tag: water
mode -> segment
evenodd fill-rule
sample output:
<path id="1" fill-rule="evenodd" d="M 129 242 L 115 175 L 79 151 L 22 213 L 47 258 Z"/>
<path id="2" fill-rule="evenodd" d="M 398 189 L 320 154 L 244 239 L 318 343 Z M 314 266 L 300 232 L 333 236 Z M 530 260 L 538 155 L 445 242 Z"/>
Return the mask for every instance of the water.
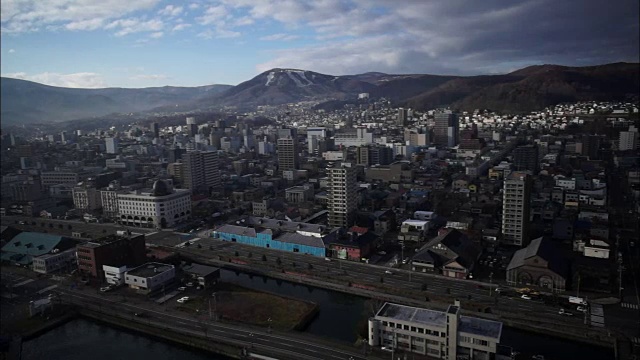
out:
<path id="1" fill-rule="evenodd" d="M 147 337 L 101 325 L 85 320 L 75 320 L 23 344 L 24 360 L 52 359 L 82 360 L 86 358 L 87 349 L 91 349 L 92 360 L 111 360 L 136 358 L 157 360 L 172 359 L 197 360 L 206 359 L 226 359 L 222 356 L 205 354 L 155 340 Z M 370 312 L 365 298 L 258 276 L 221 270 L 221 280 L 251 288 L 315 302 L 321 307 L 318 315 L 305 331 L 312 334 L 344 342 L 354 342 L 357 338 L 357 325 L 367 318 L 366 312 Z M 604 360 L 613 359 L 613 350 L 609 349 L 522 331 L 514 328 L 503 327 L 501 343 L 523 353 L 544 355 L 546 359 L 557 360 L 568 358 L 586 360 L 591 359 Z"/>
<path id="2" fill-rule="evenodd" d="M 149 337 L 125 331 L 82 319 L 78 319 L 67 323 L 23 344 L 23 360 L 85 360 L 89 357 L 93 360 L 126 360 L 130 359 L 151 360 L 172 360 L 176 359 L 191 360 L 224 360 L 229 359 L 220 355 L 195 351 L 172 344 L 155 340 Z"/>

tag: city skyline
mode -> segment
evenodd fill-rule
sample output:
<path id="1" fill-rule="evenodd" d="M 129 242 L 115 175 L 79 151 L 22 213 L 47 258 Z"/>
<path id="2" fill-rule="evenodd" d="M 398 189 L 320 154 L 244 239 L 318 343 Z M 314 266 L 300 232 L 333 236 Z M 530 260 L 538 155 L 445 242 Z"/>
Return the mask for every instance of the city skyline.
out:
<path id="1" fill-rule="evenodd" d="M 255 2 L 238 0 L 174 2 L 147 0 L 131 3 L 118 0 L 41 2 L 8 0 L 2 2 L 1 76 L 25 79 L 55 86 L 96 88 L 103 87 L 191 86 L 215 84 L 237 84 L 273 67 L 297 68 L 335 75 L 353 74 L 374 71 L 390 73 L 422 73 L 464 75 L 504 73 L 531 65 L 549 63 L 572 66 L 585 66 L 621 61 L 638 61 L 638 2 L 624 1 L 608 4 L 598 0 L 560 3 L 528 0 L 511 3 L 450 1 L 432 2 L 407 1 L 400 4 L 389 1 L 273 1 Z"/>

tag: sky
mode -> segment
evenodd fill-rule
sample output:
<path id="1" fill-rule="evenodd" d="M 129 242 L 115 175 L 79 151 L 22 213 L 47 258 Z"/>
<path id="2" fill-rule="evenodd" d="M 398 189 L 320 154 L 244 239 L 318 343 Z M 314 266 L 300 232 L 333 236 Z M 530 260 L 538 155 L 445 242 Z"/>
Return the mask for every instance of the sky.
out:
<path id="1" fill-rule="evenodd" d="M 639 0 L 202 0 L 186 1 L 156 0 L 1 0 L 0 71 L 2 76 L 24 79 L 56 86 L 93 88 L 106 87 L 193 86 L 216 84 L 237 84 L 271 68 L 296 68 L 334 75 L 356 74 L 373 71 L 395 74 L 418 73 L 468 75 L 505 73 L 531 65 L 552 64 L 583 66 L 623 61 L 639 62 Z"/>

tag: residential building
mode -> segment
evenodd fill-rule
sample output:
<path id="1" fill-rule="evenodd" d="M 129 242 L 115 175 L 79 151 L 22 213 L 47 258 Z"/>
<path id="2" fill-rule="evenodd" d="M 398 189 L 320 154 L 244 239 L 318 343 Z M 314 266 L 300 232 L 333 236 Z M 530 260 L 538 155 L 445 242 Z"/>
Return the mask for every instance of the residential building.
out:
<path id="1" fill-rule="evenodd" d="M 49 171 L 47 172 L 41 172 L 41 182 L 42 186 L 47 187 L 60 184 L 76 186 L 80 180 L 80 173 L 73 171 Z"/>
<path id="2" fill-rule="evenodd" d="M 365 170 L 365 179 L 368 181 L 376 181 L 399 183 L 399 182 L 406 183 L 412 183 L 415 176 L 415 172 L 407 161 L 398 161 L 389 165 L 381 166 L 374 166 Z"/>
<path id="3" fill-rule="evenodd" d="M 84 211 L 93 211 L 102 208 L 101 197 L 101 192 L 94 187 L 85 186 L 74 187 L 72 194 L 75 208 Z"/>
<path id="4" fill-rule="evenodd" d="M 139 290 L 145 293 L 150 293 L 160 289 L 167 284 L 174 280 L 175 276 L 175 266 L 167 264 L 150 262 L 130 270 L 125 273 L 125 282 L 130 288 Z"/>
<path id="5" fill-rule="evenodd" d="M 538 161 L 538 150 L 537 145 L 533 144 L 532 145 L 520 146 L 514 149 L 512 153 L 513 159 L 513 165 L 516 171 L 529 171 L 533 174 L 537 173 Z"/>
<path id="6" fill-rule="evenodd" d="M 408 219 L 403 222 L 400 228 L 400 232 L 398 235 L 398 241 L 406 241 L 421 242 L 426 240 L 427 233 L 430 225 L 429 221 L 421 220 Z"/>
<path id="7" fill-rule="evenodd" d="M 463 233 L 456 229 L 448 229 L 421 247 L 411 261 L 413 271 L 426 272 L 441 272 L 444 276 L 461 279 L 465 279 L 469 277 L 481 252 L 479 248 Z"/>
<path id="8" fill-rule="evenodd" d="M 640 142 L 640 136 L 638 130 L 635 126 L 630 126 L 628 131 L 621 131 L 619 134 L 618 145 L 618 149 L 621 151 L 635 150 L 638 149 Z"/>
<path id="9" fill-rule="evenodd" d="M 356 169 L 353 163 L 341 162 L 329 163 L 327 170 L 329 181 L 329 198 L 328 202 L 329 218 L 329 226 L 348 228 L 353 224 L 357 207 L 357 203 L 356 199 L 357 195 Z"/>
<path id="10" fill-rule="evenodd" d="M 392 163 L 394 158 L 393 153 L 393 149 L 389 147 L 380 145 L 367 145 L 365 146 L 359 146 L 357 149 L 357 164 L 366 166 L 373 165 L 387 165 Z"/>
<path id="11" fill-rule="evenodd" d="M 77 253 L 78 267 L 79 272 L 101 279 L 104 279 L 104 265 L 119 267 L 124 266 L 136 266 L 141 264 L 146 260 L 145 234 L 129 234 L 124 236 L 112 235 L 85 243 L 78 245 L 76 249 Z"/>
<path id="12" fill-rule="evenodd" d="M 368 231 L 365 227 L 364 231 L 357 232 L 355 228 L 347 232 L 339 235 L 333 238 L 329 241 L 329 249 L 336 258 L 356 261 L 360 261 L 363 259 L 368 259 L 372 252 L 375 246 L 375 243 L 378 237 L 375 233 Z"/>
<path id="13" fill-rule="evenodd" d="M 213 267 L 194 263 L 183 266 L 182 271 L 187 275 L 191 277 L 200 286 L 205 289 L 209 288 L 216 284 L 220 277 L 220 268 Z"/>
<path id="14" fill-rule="evenodd" d="M 297 139 L 293 137 L 285 137 L 277 139 L 278 171 L 281 173 L 286 170 L 293 170 L 297 169 L 299 165 L 297 143 Z"/>
<path id="15" fill-rule="evenodd" d="M 182 172 L 183 188 L 189 189 L 193 192 L 203 191 L 207 192 L 221 187 L 221 182 L 219 166 L 219 161 L 217 152 L 211 151 L 191 151 L 182 155 Z"/>
<path id="16" fill-rule="evenodd" d="M 186 189 L 175 189 L 162 180 L 157 180 L 154 184 L 152 189 L 140 189 L 117 194 L 118 201 L 119 221 L 120 223 L 131 226 L 163 228 L 171 227 L 181 222 L 185 221 L 191 217 L 191 192 Z"/>
<path id="17" fill-rule="evenodd" d="M 194 117 L 187 117 L 186 120 L 186 124 L 187 130 L 189 137 L 193 137 L 197 134 L 198 130 L 198 125 L 197 127 L 196 121 Z"/>
<path id="18" fill-rule="evenodd" d="M 540 237 L 531 241 L 528 246 L 515 252 L 506 270 L 507 274 L 506 279 L 508 284 L 512 286 L 529 285 L 533 285 L 546 288 L 552 291 L 564 291 L 566 288 L 566 280 L 569 275 L 567 261 L 559 252 L 555 247 L 551 240 Z"/>
<path id="19" fill-rule="evenodd" d="M 434 131 L 434 141 L 436 144 L 451 147 L 455 147 L 458 143 L 459 122 L 457 115 L 450 112 L 446 112 L 444 113 L 438 113 L 434 115 L 435 122 Z"/>
<path id="20" fill-rule="evenodd" d="M 494 358 L 501 338 L 502 330 L 502 323 L 479 318 L 460 315 L 460 304 L 457 300 L 454 305 L 450 305 L 445 312 L 390 303 L 385 303 L 374 316 L 368 320 L 369 335 L 368 344 L 375 347 L 382 346 L 395 350 L 399 350 L 428 356 L 432 358 L 453 360 L 458 359 L 479 359 L 488 360 Z"/>
<path id="21" fill-rule="evenodd" d="M 159 124 L 157 122 L 153 122 L 151 128 L 151 129 L 153 133 L 154 138 L 159 138 L 159 133 L 160 135 L 159 128 Z"/>
<path id="22" fill-rule="evenodd" d="M 396 125 L 401 126 L 405 126 L 407 122 L 408 116 L 408 110 L 410 109 L 399 108 L 396 120 Z"/>
<path id="23" fill-rule="evenodd" d="M 525 172 L 514 172 L 504 179 L 503 198 L 502 229 L 502 242 L 509 245 L 526 246 L 529 240 L 530 208 L 530 201 L 532 185 L 531 175 Z"/>
<path id="24" fill-rule="evenodd" d="M 348 147 L 355 146 L 355 147 L 374 143 L 373 142 L 373 133 L 369 129 L 360 127 L 354 130 L 350 129 L 346 131 L 334 134 L 334 144 L 336 147 L 341 146 Z"/>
<path id="25" fill-rule="evenodd" d="M 314 191 L 313 186 L 309 185 L 302 186 L 297 186 L 289 188 L 285 190 L 285 195 L 287 202 L 292 203 L 301 203 L 313 200 Z"/>

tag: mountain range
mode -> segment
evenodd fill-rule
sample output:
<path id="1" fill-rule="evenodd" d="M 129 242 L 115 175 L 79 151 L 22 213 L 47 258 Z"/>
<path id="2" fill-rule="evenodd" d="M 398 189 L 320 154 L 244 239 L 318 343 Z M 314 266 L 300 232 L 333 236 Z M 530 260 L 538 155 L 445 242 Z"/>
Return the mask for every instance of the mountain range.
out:
<path id="1" fill-rule="evenodd" d="M 2 77 L 1 82 L 1 119 L 3 124 L 51 122 L 102 116 L 110 114 L 150 111 L 189 111 L 230 107 L 242 110 L 250 110 L 261 105 L 275 105 L 305 101 L 329 101 L 355 99 L 357 94 L 367 92 L 372 98 L 385 97 L 397 105 L 422 110 L 445 106 L 458 110 L 489 109 L 497 111 L 521 112 L 535 110 L 563 102 L 638 99 L 640 86 L 640 67 L 638 63 L 614 63 L 604 65 L 585 67 L 571 67 L 555 65 L 537 65 L 500 75 L 460 76 L 447 76 L 423 74 L 395 75 L 373 72 L 355 75 L 333 76 L 310 71 L 293 69 L 274 69 L 266 71 L 249 80 L 235 86 L 225 85 L 213 85 L 197 87 L 161 87 L 134 89 L 116 88 L 94 89 L 74 89 L 49 86 L 28 81 Z"/>

